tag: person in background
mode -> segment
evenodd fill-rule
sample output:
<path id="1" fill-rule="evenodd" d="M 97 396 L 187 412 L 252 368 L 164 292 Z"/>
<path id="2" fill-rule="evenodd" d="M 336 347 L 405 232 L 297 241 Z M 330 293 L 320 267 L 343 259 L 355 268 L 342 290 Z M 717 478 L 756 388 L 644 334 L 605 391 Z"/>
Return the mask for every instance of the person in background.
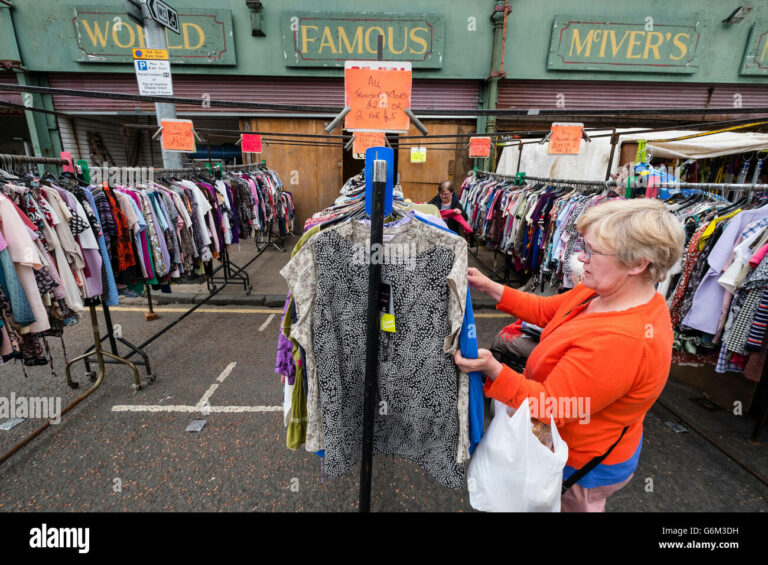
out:
<path id="1" fill-rule="evenodd" d="M 466 223 L 468 218 L 459 201 L 458 197 L 454 192 L 453 183 L 449 180 L 445 180 L 438 184 L 438 194 L 428 203 L 436 206 L 440 210 L 452 210 L 463 217 Z M 458 221 L 449 216 L 444 218 L 449 229 L 458 234 L 462 234 L 465 230 Z"/>
<path id="2" fill-rule="evenodd" d="M 497 361 L 488 349 L 479 349 L 477 359 L 466 359 L 457 351 L 454 362 L 465 372 L 481 371 L 485 379 L 485 394 L 517 409 L 526 400 L 532 405 L 532 416 L 548 425 L 552 415 L 558 430 L 570 449 L 562 479 L 567 480 L 595 458 L 608 454 L 603 460 L 573 484 L 561 498 L 561 511 L 604 511 L 607 497 L 628 483 L 636 469 L 642 444 L 644 417 L 665 387 L 671 364 L 673 334 L 669 310 L 663 296 L 654 289 L 682 254 L 685 237 L 683 227 L 661 202 L 654 199 L 614 200 L 594 206 L 578 219 L 577 228 L 581 235 L 579 259 L 584 265 L 584 280 L 570 291 L 547 298 L 503 286 L 470 267 L 468 274 L 469 285 L 495 299 L 497 308 L 530 323 L 543 327 L 540 342 L 529 356 L 522 374 Z"/>

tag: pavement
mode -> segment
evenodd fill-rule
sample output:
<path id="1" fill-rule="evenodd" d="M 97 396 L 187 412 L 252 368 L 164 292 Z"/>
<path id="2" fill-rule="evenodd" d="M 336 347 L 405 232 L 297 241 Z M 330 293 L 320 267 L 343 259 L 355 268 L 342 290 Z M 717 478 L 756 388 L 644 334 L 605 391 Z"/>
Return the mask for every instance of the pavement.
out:
<path id="1" fill-rule="evenodd" d="M 226 511 L 350 511 L 357 510 L 360 465 L 336 480 L 324 477 L 320 458 L 311 453 L 286 449 L 281 409 L 282 385 L 274 370 L 276 340 L 287 287 L 278 273 L 290 255 L 269 248 L 247 267 L 254 292 L 246 296 L 242 286 L 228 285 L 214 297 L 146 347 L 157 380 L 135 392 L 128 367 L 108 364 L 102 385 L 31 443 L 0 465 L 0 511 Z M 746 442 L 755 421 L 725 408 L 711 410 L 691 401 L 702 392 L 671 379 L 661 397 L 648 413 L 644 424 L 643 449 L 633 481 L 609 499 L 608 512 L 768 512 L 768 486 L 693 429 L 692 425 L 747 464 L 753 472 L 768 477 L 768 429 L 764 430 L 762 446 Z M 472 512 L 466 489 L 452 490 L 442 487 L 409 461 L 390 456 L 374 457 L 372 507 L 374 511 Z M 136 345 L 146 341 L 207 295 L 201 285 L 187 285 L 168 295 L 153 291 L 157 320 L 146 321 L 146 299 L 125 299 L 110 311 L 116 331 Z M 59 339 L 50 339 L 56 376 L 46 367 L 28 367 L 26 378 L 16 362 L 3 368 L 0 395 L 59 397 L 64 407 L 92 385 L 81 362 L 74 363 L 72 374 L 81 388 L 69 389 L 64 379 L 64 354 Z M 479 343 L 487 344 L 511 318 L 479 301 L 475 305 Z M 79 354 L 93 341 L 88 317 L 64 334 L 69 359 Z M 27 420 L 8 431 L 0 431 L 0 454 L 31 433 L 42 421 Z M 256 252 L 245 243 L 231 253 L 234 262 L 243 266 Z M 206 420 L 201 432 L 184 431 L 193 420 Z M 493 255 L 480 250 L 479 262 L 492 267 Z M 689 426 L 687 431 L 673 431 L 670 422 Z M 99 312 L 102 334 L 105 325 Z"/>

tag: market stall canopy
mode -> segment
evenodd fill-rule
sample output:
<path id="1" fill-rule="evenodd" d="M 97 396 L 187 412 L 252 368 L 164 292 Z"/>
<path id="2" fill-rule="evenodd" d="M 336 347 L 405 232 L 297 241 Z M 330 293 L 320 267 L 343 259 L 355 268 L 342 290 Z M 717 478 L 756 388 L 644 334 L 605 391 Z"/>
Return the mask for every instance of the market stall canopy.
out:
<path id="1" fill-rule="evenodd" d="M 768 134 L 749 132 L 740 133 L 734 132 L 724 132 L 710 135 L 702 136 L 702 132 L 680 130 L 651 133 L 622 135 L 619 143 L 633 142 L 643 139 L 647 140 L 647 148 L 654 157 L 686 159 L 706 159 L 755 151 L 768 150 Z"/>

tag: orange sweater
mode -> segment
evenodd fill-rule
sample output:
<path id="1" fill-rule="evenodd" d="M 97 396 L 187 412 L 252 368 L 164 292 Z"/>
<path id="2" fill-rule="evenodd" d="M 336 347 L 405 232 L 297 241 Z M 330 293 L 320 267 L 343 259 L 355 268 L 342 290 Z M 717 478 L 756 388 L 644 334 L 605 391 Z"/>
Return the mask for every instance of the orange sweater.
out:
<path id="1" fill-rule="evenodd" d="M 543 327 L 541 341 L 528 359 L 523 375 L 505 366 L 495 381 L 487 380 L 484 394 L 516 408 L 528 397 L 532 410 L 542 404 L 538 419 L 550 424 L 545 405 L 560 407 L 554 414 L 559 433 L 569 446 L 568 465 L 579 469 L 594 457 L 603 454 L 619 437 L 624 426 L 630 426 L 623 438 L 602 464 L 609 465 L 624 462 L 631 458 L 641 441 L 643 417 L 664 388 L 670 370 L 673 337 L 669 312 L 663 297 L 657 293 L 647 304 L 616 312 L 578 314 L 587 306 L 579 304 L 596 294 L 582 284 L 565 293 L 550 297 L 542 297 L 506 287 L 497 308 L 530 323 Z M 576 407 L 588 408 L 588 417 Z"/>

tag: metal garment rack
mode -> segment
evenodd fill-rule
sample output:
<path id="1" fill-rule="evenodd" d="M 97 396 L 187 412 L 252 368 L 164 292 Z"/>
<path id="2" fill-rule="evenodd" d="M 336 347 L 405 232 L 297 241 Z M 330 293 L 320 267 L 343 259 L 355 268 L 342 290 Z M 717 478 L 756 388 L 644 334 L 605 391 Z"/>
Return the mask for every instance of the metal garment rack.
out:
<path id="1" fill-rule="evenodd" d="M 735 191 L 738 195 L 742 192 L 754 192 L 759 191 L 768 193 L 768 184 L 711 183 L 659 182 L 653 186 L 660 188 L 687 189 L 698 189 L 704 191 L 714 191 L 723 193 L 727 191 Z M 753 397 L 753 406 L 757 404 L 755 411 L 757 420 L 752 433 L 748 441 L 754 444 L 759 444 L 760 433 L 763 425 L 768 419 L 768 361 L 763 366 L 762 376 Z M 590 181 L 527 176 L 523 180 L 563 186 L 580 186 L 609 188 L 622 186 L 613 180 L 603 181 Z M 480 170 L 474 172 L 491 177 L 515 180 L 518 176 L 506 175 Z"/>
<path id="2" fill-rule="evenodd" d="M 79 383 L 72 380 L 71 375 L 71 368 L 74 363 L 95 355 L 97 359 L 99 370 L 93 379 L 94 383 L 91 387 L 61 411 L 61 416 L 63 416 L 95 391 L 102 383 L 106 372 L 105 357 L 110 358 L 113 362 L 128 365 L 133 370 L 135 382 L 141 388 L 138 371 L 135 365 L 126 359 L 103 350 L 101 346 L 103 340 L 100 336 L 95 304 L 93 300 L 89 307 L 91 325 L 94 345 L 93 350 L 71 360 L 67 364 L 65 369 L 67 385 L 73 388 L 79 388 Z M 0 154 L 0 167 L 10 163 L 11 166 L 32 164 L 59 165 L 69 164 L 69 161 L 62 159 Z M 0 465 L 45 431 L 52 424 L 49 420 L 0 456 Z"/>

